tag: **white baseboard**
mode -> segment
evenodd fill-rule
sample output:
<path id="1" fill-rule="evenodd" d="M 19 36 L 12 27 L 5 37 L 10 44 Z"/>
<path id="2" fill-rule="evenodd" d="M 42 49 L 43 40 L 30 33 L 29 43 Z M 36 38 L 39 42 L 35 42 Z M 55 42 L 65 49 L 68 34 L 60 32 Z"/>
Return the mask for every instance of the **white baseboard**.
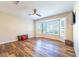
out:
<path id="1" fill-rule="evenodd" d="M 12 41 L 0 42 L 0 44 L 3 44 L 13 42 L 18 40 L 10 40 Z"/>

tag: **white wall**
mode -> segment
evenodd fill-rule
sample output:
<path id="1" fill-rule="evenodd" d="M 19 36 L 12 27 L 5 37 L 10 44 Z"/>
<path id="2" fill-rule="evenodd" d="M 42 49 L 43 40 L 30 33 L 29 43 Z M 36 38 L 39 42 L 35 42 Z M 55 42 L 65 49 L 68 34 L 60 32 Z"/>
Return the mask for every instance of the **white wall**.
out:
<path id="1" fill-rule="evenodd" d="M 74 24 L 73 29 L 73 33 L 74 35 L 73 34 L 74 43 L 74 47 L 76 54 L 76 56 L 79 56 L 79 12 L 77 12 L 76 15 L 76 24 Z"/>
<path id="2" fill-rule="evenodd" d="M 15 36 L 23 34 L 28 34 L 30 38 L 31 36 L 32 38 L 33 26 L 33 21 L 28 19 L 22 19 L 18 17 L 11 15 L 10 15 L 6 13 L 0 12 L 0 44 L 10 42 L 18 40 L 17 39 L 17 37 Z"/>
<path id="3" fill-rule="evenodd" d="M 74 44 L 74 48 L 76 53 L 77 54 L 75 55 L 79 57 L 79 2 L 76 2 L 74 9 L 74 12 L 76 12 L 76 22 L 73 26 L 73 36 Z"/>

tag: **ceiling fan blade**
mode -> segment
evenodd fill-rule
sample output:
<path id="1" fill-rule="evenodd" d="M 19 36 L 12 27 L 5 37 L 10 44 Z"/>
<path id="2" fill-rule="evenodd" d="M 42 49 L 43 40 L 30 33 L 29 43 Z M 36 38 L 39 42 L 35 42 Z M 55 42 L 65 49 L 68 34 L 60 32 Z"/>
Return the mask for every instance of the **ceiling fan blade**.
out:
<path id="1" fill-rule="evenodd" d="M 27 14 L 30 15 L 35 15 L 33 14 Z"/>
<path id="2" fill-rule="evenodd" d="M 42 15 L 36 14 L 37 16 L 41 16 Z"/>
<path id="3" fill-rule="evenodd" d="M 35 15 L 37 10 L 36 9 L 33 10 L 34 12 Z"/>

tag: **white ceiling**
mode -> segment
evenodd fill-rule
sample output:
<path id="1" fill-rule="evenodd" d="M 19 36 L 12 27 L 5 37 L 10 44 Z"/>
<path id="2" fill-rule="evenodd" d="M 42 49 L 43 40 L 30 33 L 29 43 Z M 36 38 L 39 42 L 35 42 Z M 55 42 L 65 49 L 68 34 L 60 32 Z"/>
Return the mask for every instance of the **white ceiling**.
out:
<path id="1" fill-rule="evenodd" d="M 30 19 L 37 19 L 49 16 L 54 15 L 65 12 L 70 11 L 72 11 L 74 7 L 74 3 L 76 2 L 72 1 L 20 1 L 18 5 L 14 4 L 14 2 L 12 1 L 0 1 L 0 11 L 8 13 L 15 15 L 19 17 Z M 27 15 L 33 12 L 33 9 L 37 9 L 38 11 L 36 12 L 40 14 L 41 15 L 43 16 L 41 17 L 35 15 L 31 16 Z"/>

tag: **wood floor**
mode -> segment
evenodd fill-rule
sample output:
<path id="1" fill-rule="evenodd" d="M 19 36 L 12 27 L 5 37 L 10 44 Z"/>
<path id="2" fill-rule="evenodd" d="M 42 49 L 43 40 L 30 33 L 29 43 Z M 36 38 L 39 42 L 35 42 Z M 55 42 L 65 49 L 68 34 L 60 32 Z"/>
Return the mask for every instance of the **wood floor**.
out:
<path id="1" fill-rule="evenodd" d="M 33 39 L 29 39 L 25 41 L 17 41 L 5 44 L 0 45 L 0 57 L 75 57 L 75 53 L 73 48 L 65 45 L 65 44 L 59 41 L 57 41 L 46 39 L 39 38 L 35 39 L 31 38 Z"/>

